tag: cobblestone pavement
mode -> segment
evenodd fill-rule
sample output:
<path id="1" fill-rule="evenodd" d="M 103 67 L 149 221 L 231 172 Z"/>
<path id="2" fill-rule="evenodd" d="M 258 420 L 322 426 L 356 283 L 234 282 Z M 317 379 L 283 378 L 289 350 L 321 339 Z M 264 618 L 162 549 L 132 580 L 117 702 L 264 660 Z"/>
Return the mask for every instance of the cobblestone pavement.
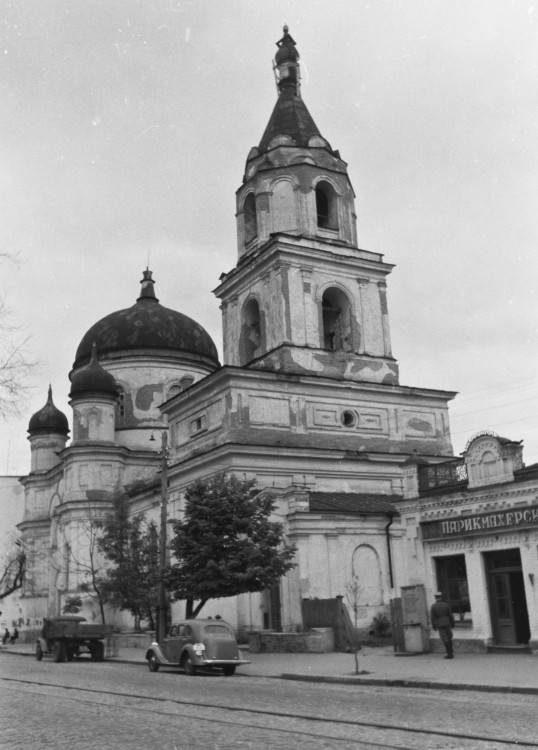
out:
<path id="1" fill-rule="evenodd" d="M 150 673 L 145 666 L 79 661 L 62 665 L 3 654 L 0 660 L 0 748 L 7 750 L 29 750 L 52 747 L 58 750 L 125 750 L 168 750 L 257 748 L 362 749 L 393 747 L 432 750 L 436 748 L 466 750 L 491 750 L 511 747 L 499 743 L 389 730 L 376 725 L 385 724 L 499 738 L 533 741 L 537 734 L 533 697 L 419 690 L 410 691 L 349 685 L 301 684 L 266 678 L 207 676 L 190 678 L 174 670 Z"/>

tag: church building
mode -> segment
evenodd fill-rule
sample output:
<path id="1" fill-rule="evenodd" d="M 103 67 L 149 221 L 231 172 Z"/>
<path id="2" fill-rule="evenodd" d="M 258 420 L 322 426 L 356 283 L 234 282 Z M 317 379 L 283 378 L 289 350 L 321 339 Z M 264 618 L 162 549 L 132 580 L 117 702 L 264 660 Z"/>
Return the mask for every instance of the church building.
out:
<path id="1" fill-rule="evenodd" d="M 237 191 L 237 264 L 221 276 L 214 294 L 222 301 L 223 365 L 209 336 L 194 320 L 159 303 L 150 271 L 144 271 L 141 292 L 135 304 L 99 320 L 81 339 L 71 372 L 72 442 L 66 417 L 54 405 L 50 389 L 46 405 L 30 419 L 31 471 L 22 481 L 25 491 L 25 517 L 20 527 L 29 555 L 30 568 L 24 598 L 30 619 L 59 613 L 67 598 L 78 590 L 81 566 L 64 562 L 88 555 L 85 519 L 107 512 L 113 492 L 129 487 L 132 512 L 159 518 L 159 440 L 151 441 L 152 434 L 168 429 L 169 462 L 168 519 L 181 517 L 185 491 L 193 481 L 222 471 L 256 481 L 260 490 L 273 496 L 287 539 L 298 547 L 294 569 L 269 591 L 208 603 L 203 613 L 223 615 L 240 630 L 300 628 L 302 599 L 342 596 L 355 575 L 361 583 L 359 627 L 368 627 L 376 613 L 388 613 L 390 600 L 398 595 L 405 565 L 404 481 L 411 462 L 433 465 L 452 458 L 447 404 L 455 393 L 401 385 L 391 346 L 386 283 L 392 268 L 380 254 L 358 246 L 354 194 L 344 160 L 319 131 L 301 96 L 299 53 L 286 27 L 274 59 L 279 95 L 261 140 L 248 154 L 243 182 Z M 99 617 L 91 601 L 83 612 L 90 620 Z M 183 615 L 182 603 L 175 603 L 174 615 Z"/>

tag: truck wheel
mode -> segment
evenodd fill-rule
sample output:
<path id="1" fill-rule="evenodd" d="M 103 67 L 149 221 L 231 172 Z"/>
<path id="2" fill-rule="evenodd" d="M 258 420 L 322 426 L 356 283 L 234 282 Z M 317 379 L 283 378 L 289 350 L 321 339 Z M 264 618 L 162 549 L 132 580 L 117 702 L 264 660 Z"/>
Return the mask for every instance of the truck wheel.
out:
<path id="1" fill-rule="evenodd" d="M 148 661 L 148 667 L 151 672 L 157 672 L 160 666 L 154 654 L 153 653 L 149 656 Z"/>
<path id="2" fill-rule="evenodd" d="M 104 644 L 101 640 L 95 643 L 90 645 L 91 660 L 101 661 L 105 660 L 104 659 Z"/>
<path id="3" fill-rule="evenodd" d="M 43 658 L 43 651 L 41 646 L 40 643 L 37 643 L 35 649 L 35 657 L 37 661 L 41 661 Z"/>
<path id="4" fill-rule="evenodd" d="M 186 655 L 183 661 L 183 666 L 185 674 L 189 676 L 194 676 L 196 673 L 196 666 L 194 665 L 190 656 Z"/>
<path id="5" fill-rule="evenodd" d="M 64 641 L 55 641 L 53 645 L 53 660 L 57 663 L 64 662 L 66 657 L 66 647 Z"/>

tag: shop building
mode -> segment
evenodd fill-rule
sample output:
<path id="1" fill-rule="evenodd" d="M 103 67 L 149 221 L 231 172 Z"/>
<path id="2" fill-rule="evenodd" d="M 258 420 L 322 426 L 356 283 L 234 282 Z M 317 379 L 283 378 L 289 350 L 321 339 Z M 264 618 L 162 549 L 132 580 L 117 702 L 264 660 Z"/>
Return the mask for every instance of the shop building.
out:
<path id="1" fill-rule="evenodd" d="M 516 650 L 538 651 L 538 464 L 524 467 L 521 443 L 498 436 L 490 432 L 483 432 L 470 439 L 461 457 L 433 465 L 425 465 L 418 461 L 410 462 L 404 473 L 404 502 L 399 506 L 405 531 L 404 540 L 408 583 L 424 585 L 428 600 L 432 603 L 434 591 L 441 590 L 452 607 L 456 618 L 455 636 L 457 649 L 477 651 L 500 650 Z M 442 649 L 439 640 L 432 631 L 430 644 L 433 649 Z"/>

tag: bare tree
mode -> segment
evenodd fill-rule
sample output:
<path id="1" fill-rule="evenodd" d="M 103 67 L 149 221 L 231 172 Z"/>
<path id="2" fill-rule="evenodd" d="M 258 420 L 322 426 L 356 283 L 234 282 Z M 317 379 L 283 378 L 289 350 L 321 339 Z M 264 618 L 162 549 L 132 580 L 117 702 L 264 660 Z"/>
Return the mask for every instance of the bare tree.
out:
<path id="1" fill-rule="evenodd" d="M 19 539 L 6 552 L 0 565 L 0 600 L 5 598 L 22 587 L 25 579 L 26 563 L 26 554 Z"/>
<path id="2" fill-rule="evenodd" d="M 359 582 L 359 578 L 355 575 L 346 585 L 346 599 L 349 606 L 353 613 L 353 627 L 348 637 L 349 646 L 354 656 L 355 666 L 355 674 L 360 674 L 358 653 L 361 649 L 358 633 L 358 613 L 359 603 L 363 590 Z"/>
<path id="3" fill-rule="evenodd" d="M 75 591 L 97 602 L 99 609 L 102 623 L 105 624 L 105 594 L 103 585 L 107 566 L 103 556 L 100 552 L 98 544 L 103 532 L 103 525 L 99 512 L 89 506 L 85 511 L 85 515 L 76 519 L 70 526 L 69 534 L 64 528 L 63 538 L 64 542 L 62 547 L 58 549 L 52 560 L 52 565 L 55 570 L 65 576 L 66 584 L 66 601 L 76 598 Z"/>
<path id="4" fill-rule="evenodd" d="M 37 367 L 37 362 L 31 359 L 28 349 L 29 336 L 26 336 L 20 326 L 14 321 L 12 312 L 4 299 L 0 298 L 0 417 L 4 419 L 13 416 L 19 416 L 25 404 L 29 389 L 28 379 Z M 18 257 L 8 253 L 0 253 L 0 260 L 8 260 L 18 264 Z"/>

